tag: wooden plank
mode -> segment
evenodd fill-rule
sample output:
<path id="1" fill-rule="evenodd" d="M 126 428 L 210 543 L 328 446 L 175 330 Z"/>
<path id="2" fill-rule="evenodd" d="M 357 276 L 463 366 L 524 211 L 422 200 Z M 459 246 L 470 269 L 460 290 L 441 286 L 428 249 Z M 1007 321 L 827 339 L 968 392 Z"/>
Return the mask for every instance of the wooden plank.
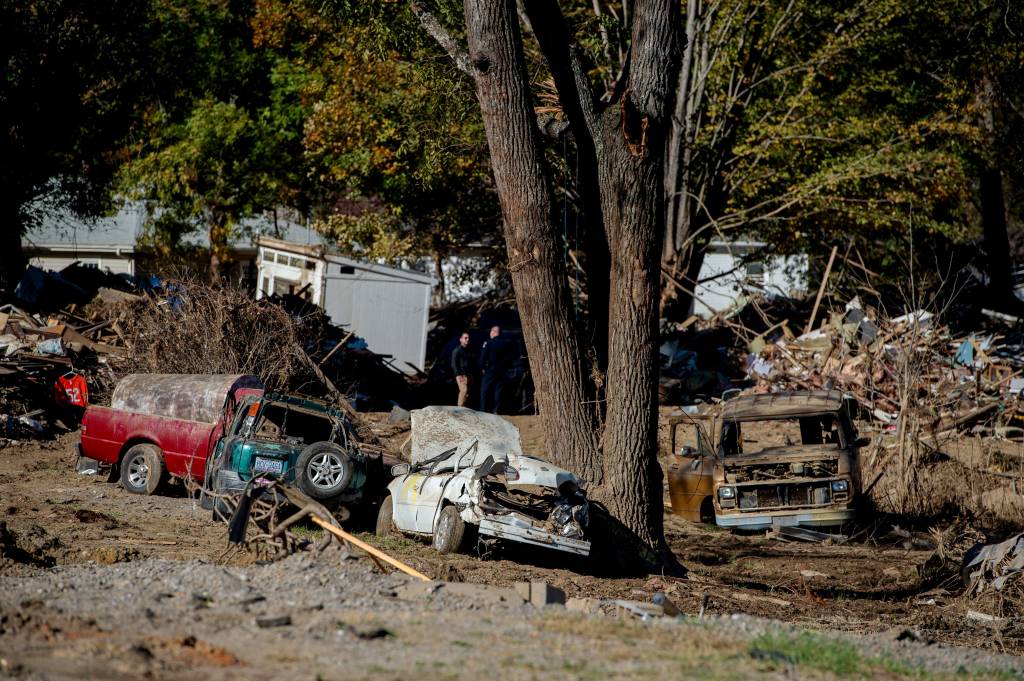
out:
<path id="1" fill-rule="evenodd" d="M 805 328 L 804 333 L 808 333 L 813 329 L 813 325 L 817 315 L 818 309 L 826 287 L 837 251 L 838 246 L 834 246 L 831 252 L 812 310 L 811 315 Z"/>
<path id="2" fill-rule="evenodd" d="M 315 515 L 310 515 L 312 521 L 344 541 L 353 545 L 374 557 L 389 564 L 403 572 L 424 581 L 431 581 L 429 577 L 409 566 L 357 538 L 332 524 L 324 521 Z"/>

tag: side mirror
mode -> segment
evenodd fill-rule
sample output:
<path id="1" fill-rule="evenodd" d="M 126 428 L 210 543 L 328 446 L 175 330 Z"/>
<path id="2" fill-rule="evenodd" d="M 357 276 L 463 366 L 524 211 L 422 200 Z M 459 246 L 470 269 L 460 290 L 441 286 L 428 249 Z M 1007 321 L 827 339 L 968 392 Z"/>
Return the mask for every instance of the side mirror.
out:
<path id="1" fill-rule="evenodd" d="M 682 457 L 696 458 L 700 456 L 699 452 L 692 446 L 688 445 L 684 445 L 681 449 L 678 455 Z"/>
<path id="2" fill-rule="evenodd" d="M 393 465 L 390 471 L 393 477 L 397 477 L 405 475 L 409 473 L 410 469 L 410 465 L 405 463 Z"/>
<path id="3" fill-rule="evenodd" d="M 867 447 L 872 443 L 872 439 L 869 437 L 858 437 L 854 443 L 854 447 L 859 448 Z"/>

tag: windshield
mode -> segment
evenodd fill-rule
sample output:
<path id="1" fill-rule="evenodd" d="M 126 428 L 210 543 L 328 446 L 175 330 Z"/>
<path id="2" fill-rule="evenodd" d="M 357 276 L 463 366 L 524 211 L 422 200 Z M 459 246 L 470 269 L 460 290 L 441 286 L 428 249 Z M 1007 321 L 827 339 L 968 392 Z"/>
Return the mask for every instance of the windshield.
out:
<path id="1" fill-rule="evenodd" d="M 720 450 L 724 456 L 752 456 L 767 450 L 775 450 L 787 447 L 821 445 L 838 449 L 845 446 L 839 422 L 835 413 L 794 418 L 739 422 L 740 421 L 724 421 L 720 441 Z"/>

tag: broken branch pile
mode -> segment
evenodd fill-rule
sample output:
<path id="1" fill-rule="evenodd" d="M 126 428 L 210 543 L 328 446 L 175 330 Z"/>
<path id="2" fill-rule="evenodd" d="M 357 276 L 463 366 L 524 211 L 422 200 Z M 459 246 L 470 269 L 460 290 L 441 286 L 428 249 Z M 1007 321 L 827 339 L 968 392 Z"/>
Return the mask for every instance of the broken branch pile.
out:
<path id="1" fill-rule="evenodd" d="M 213 287 L 196 281 L 154 282 L 142 289 L 117 276 L 74 265 L 58 273 L 29 268 L 16 293 L 17 304 L 0 306 L 0 439 L 49 436 L 55 429 L 74 429 L 87 403 L 103 403 L 119 377 L 132 373 L 249 374 L 259 376 L 269 389 L 332 397 L 347 395 L 357 408 L 388 410 L 396 403 L 412 407 L 413 387 L 409 378 L 389 364 L 386 357 L 373 353 L 355 333 L 332 324 L 322 309 L 295 294 L 254 300 L 249 292 L 233 287 Z"/>

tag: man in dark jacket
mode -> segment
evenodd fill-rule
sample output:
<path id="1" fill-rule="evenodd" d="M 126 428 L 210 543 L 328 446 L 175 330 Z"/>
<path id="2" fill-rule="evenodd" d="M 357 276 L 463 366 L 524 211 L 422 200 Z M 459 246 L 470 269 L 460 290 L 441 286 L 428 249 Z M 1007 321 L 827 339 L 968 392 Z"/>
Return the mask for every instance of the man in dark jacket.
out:
<path id="1" fill-rule="evenodd" d="M 459 342 L 452 354 L 452 367 L 458 387 L 458 396 L 457 405 L 461 407 L 467 405 L 471 381 L 476 369 L 476 359 L 469 346 L 470 336 L 468 332 L 464 332 L 460 335 Z"/>
<path id="2" fill-rule="evenodd" d="M 501 336 L 501 330 L 499 326 L 493 326 L 490 331 L 490 338 L 484 345 L 481 352 L 481 366 L 483 373 L 481 389 L 481 397 L 480 410 L 485 412 L 498 413 L 502 406 L 506 386 L 508 382 L 508 372 L 512 364 L 511 348 L 506 339 Z"/>

